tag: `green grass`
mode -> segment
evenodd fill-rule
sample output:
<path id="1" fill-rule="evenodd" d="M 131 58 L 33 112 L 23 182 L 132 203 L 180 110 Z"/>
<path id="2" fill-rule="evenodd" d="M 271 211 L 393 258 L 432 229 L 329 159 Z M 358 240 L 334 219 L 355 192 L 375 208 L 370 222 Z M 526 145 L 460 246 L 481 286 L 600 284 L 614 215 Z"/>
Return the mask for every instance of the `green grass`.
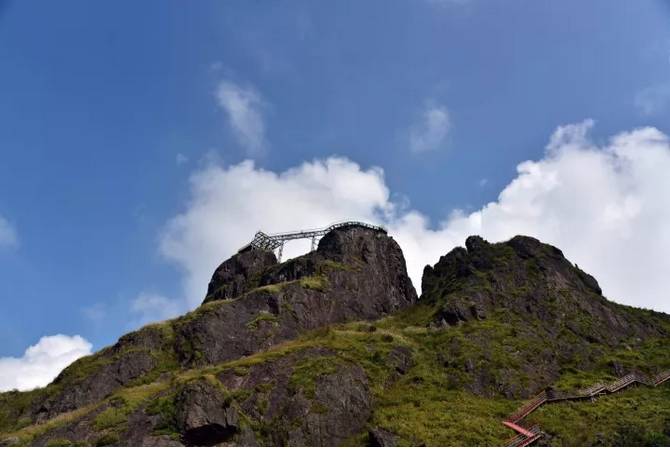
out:
<path id="1" fill-rule="evenodd" d="M 329 285 L 327 277 L 324 275 L 316 275 L 312 276 L 303 277 L 298 280 L 299 285 L 303 288 L 324 292 L 328 289 Z"/>
<path id="2" fill-rule="evenodd" d="M 118 427 L 124 425 L 127 421 L 128 415 L 149 399 L 157 395 L 168 388 L 170 384 L 157 382 L 134 387 L 121 389 L 116 394 L 112 396 L 108 402 L 110 406 L 95 417 L 94 423 L 97 430 L 101 430 Z"/>
<path id="3" fill-rule="evenodd" d="M 97 404 L 92 404 L 73 411 L 61 414 L 45 422 L 37 424 L 33 424 L 22 428 L 20 430 L 2 435 L 2 438 L 7 438 L 16 437 L 19 441 L 19 445 L 23 446 L 28 445 L 37 437 L 44 434 L 49 431 L 69 424 L 81 418 L 96 409 L 99 405 Z"/>
<path id="4" fill-rule="evenodd" d="M 73 446 L 73 442 L 68 439 L 61 438 L 57 438 L 55 439 L 50 439 L 46 444 L 47 447 L 66 447 Z"/>
<path id="5" fill-rule="evenodd" d="M 118 446 L 119 438 L 118 434 L 112 433 L 111 431 L 100 436 L 95 442 L 95 446 L 99 447 L 104 446 Z"/>
<path id="6" fill-rule="evenodd" d="M 333 260 L 327 259 L 319 263 L 318 273 L 322 274 L 331 271 L 353 271 L 357 269 L 350 265 L 335 261 Z"/>
<path id="7" fill-rule="evenodd" d="M 335 373 L 342 364 L 341 360 L 336 357 L 315 357 L 311 358 L 302 359 L 294 368 L 289 381 L 289 388 L 293 393 L 302 392 L 307 398 L 315 398 L 316 382 L 319 377 Z"/>
<path id="8" fill-rule="evenodd" d="M 47 394 L 46 389 L 37 389 L 32 391 L 20 392 L 15 390 L 3 393 L 0 393 L 0 434 L 15 431 L 31 424 L 30 418 L 28 416 L 30 412 L 31 406 L 34 402 L 38 401 Z"/>
<path id="9" fill-rule="evenodd" d="M 294 281 L 288 282 L 283 282 L 271 284 L 266 285 L 255 288 L 251 290 L 247 293 L 245 295 L 255 292 L 266 292 L 272 294 L 278 294 L 282 292 L 287 286 Z"/>
<path id="10" fill-rule="evenodd" d="M 424 378 L 415 385 L 403 383 L 394 387 L 383 397 L 379 398 L 372 420 L 373 425 L 389 430 L 400 437 L 399 445 L 456 446 L 466 446 L 499 445 L 512 436 L 509 430 L 500 424 L 503 417 L 513 409 L 512 401 L 484 399 L 462 391 L 449 390 L 445 384 Z"/>
<path id="11" fill-rule="evenodd" d="M 167 435 L 178 438 L 179 437 L 176 421 L 176 410 L 174 400 L 177 392 L 173 392 L 168 395 L 157 397 L 147 406 L 146 410 L 149 415 L 159 416 L 160 419 L 154 431 L 157 434 Z"/>
<path id="12" fill-rule="evenodd" d="M 267 322 L 272 323 L 276 326 L 278 320 L 277 316 L 267 311 L 261 311 L 255 318 L 247 323 L 246 327 L 253 330 L 258 328 L 259 324 L 263 322 Z"/>

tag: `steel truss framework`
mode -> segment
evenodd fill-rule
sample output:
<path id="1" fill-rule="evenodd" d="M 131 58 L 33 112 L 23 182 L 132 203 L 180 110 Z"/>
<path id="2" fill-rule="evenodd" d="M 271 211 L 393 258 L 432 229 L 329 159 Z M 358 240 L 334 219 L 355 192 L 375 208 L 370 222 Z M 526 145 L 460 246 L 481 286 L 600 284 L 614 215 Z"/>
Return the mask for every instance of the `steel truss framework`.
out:
<path id="1" fill-rule="evenodd" d="M 281 261 L 284 243 L 287 241 L 299 239 L 311 239 L 311 250 L 313 251 L 316 247 L 318 240 L 333 229 L 350 226 L 357 226 L 380 231 L 386 232 L 385 228 L 358 221 L 345 221 L 329 225 L 324 228 L 298 231 L 276 234 L 267 234 L 261 231 L 258 231 L 251 242 L 240 249 L 242 251 L 250 248 L 254 248 L 272 251 L 278 250 L 277 259 Z"/>

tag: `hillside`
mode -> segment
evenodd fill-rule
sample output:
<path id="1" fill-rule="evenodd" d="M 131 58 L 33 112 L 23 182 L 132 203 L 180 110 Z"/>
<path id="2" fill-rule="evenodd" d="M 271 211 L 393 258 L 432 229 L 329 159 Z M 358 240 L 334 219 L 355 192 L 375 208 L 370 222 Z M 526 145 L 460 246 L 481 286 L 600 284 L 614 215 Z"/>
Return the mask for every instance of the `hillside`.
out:
<path id="1" fill-rule="evenodd" d="M 321 240 L 316 251 L 278 265 L 273 254 L 253 249 L 235 255 L 216 269 L 202 307 L 180 318 L 148 326 L 121 338 L 117 344 L 72 364 L 48 387 L 25 393 L 10 392 L 0 395 L 0 442 L 5 445 L 87 444 L 92 445 L 396 445 L 501 445 L 515 433 L 500 423 L 521 404 L 550 385 L 558 392 L 574 391 L 633 372 L 648 375 L 670 368 L 670 316 L 619 305 L 605 300 L 596 280 L 565 259 L 559 249 L 522 236 L 495 245 L 475 236 L 468 239 L 465 248 L 455 248 L 424 272 L 420 300 L 407 276 L 402 252 L 394 240 L 382 232 L 355 227 L 333 230 Z M 643 387 L 589 402 L 546 405 L 531 416 L 547 434 L 537 444 L 616 445 L 670 444 L 670 385 L 653 390 Z"/>

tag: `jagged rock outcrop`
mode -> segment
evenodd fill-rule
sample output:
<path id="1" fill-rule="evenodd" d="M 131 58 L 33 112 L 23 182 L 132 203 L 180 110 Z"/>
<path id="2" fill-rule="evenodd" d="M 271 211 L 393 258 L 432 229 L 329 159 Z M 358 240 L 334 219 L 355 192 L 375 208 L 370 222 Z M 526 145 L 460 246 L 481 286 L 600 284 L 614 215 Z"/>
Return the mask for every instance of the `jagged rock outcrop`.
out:
<path id="1" fill-rule="evenodd" d="M 240 430 L 240 425 L 237 408 L 228 401 L 224 392 L 211 382 L 204 379 L 200 379 L 188 384 L 180 390 L 175 399 L 175 414 L 174 418 L 184 443 L 190 446 L 212 446 L 229 440 Z"/>
<path id="2" fill-rule="evenodd" d="M 247 256 L 239 254 L 233 257 L 234 263 L 224 263 L 227 276 L 215 275 L 210 285 L 211 292 L 237 291 L 243 286 L 240 297 L 233 301 L 215 301 L 216 296 L 209 296 L 202 308 L 175 323 L 176 351 L 182 365 L 197 365 L 217 363 L 251 354 L 285 340 L 294 338 L 305 331 L 330 324 L 355 320 L 371 320 L 399 310 L 416 302 L 416 293 L 406 272 L 404 256 L 398 244 L 383 232 L 355 226 L 333 230 L 322 238 L 316 251 L 280 264 L 271 265 L 254 272 L 254 281 L 239 282 L 240 277 L 250 264 L 245 264 L 240 272 L 231 271 L 230 267 L 243 266 L 239 262 Z M 265 263 L 267 257 L 259 251 Z"/>
<path id="3" fill-rule="evenodd" d="M 207 296 L 205 302 L 220 299 L 230 299 L 235 298 L 259 285 L 260 277 L 265 270 L 277 264 L 276 256 L 272 252 L 248 247 L 232 256 L 232 257 L 225 261 L 216 269 L 208 286 Z"/>
<path id="4" fill-rule="evenodd" d="M 363 369 L 358 365 L 337 360 L 333 351 L 320 348 L 312 348 L 269 363 L 255 365 L 243 374 L 230 370 L 221 373 L 218 379 L 227 389 L 234 392 L 247 391 L 253 392 L 240 405 L 241 411 L 259 422 L 267 439 L 261 443 L 279 446 L 316 446 L 341 444 L 346 438 L 364 429 L 372 410 L 372 398 L 369 390 L 367 377 Z M 316 366 L 322 374 L 311 378 L 311 370 Z M 310 369 L 301 368 L 305 363 Z"/>
<path id="5" fill-rule="evenodd" d="M 596 342 L 614 344 L 631 337 L 646 337 L 661 334 L 663 330 L 629 315 L 626 307 L 606 301 L 596 280 L 567 260 L 559 249 L 530 237 L 518 236 L 506 242 L 492 245 L 477 235 L 466 239 L 466 248 L 456 248 L 441 258 L 435 266 L 425 268 L 422 283 L 422 302 L 442 302 L 443 306 L 436 319 L 451 326 L 472 319 L 482 319 L 497 309 L 505 309 L 530 319 L 536 319 L 550 327 L 559 328 L 564 325 L 585 339 Z"/>
<path id="6" fill-rule="evenodd" d="M 396 440 L 397 437 L 393 434 L 381 428 L 374 428 L 369 430 L 369 445 L 372 447 L 393 447 L 397 445 Z"/>
<path id="7" fill-rule="evenodd" d="M 457 326 L 470 321 L 490 320 L 497 323 L 513 323 L 513 338 L 516 348 L 508 354 L 497 355 L 486 350 L 491 337 L 489 331 L 473 335 L 467 344 L 482 349 L 475 354 L 455 342 L 443 359 L 445 367 L 467 375 L 466 387 L 478 395 L 493 396 L 501 393 L 508 397 L 527 397 L 557 379 L 565 366 L 579 366 L 584 369 L 592 368 L 606 350 L 629 341 L 641 341 L 668 336 L 667 328 L 662 321 L 639 313 L 632 308 L 616 304 L 605 299 L 596 280 L 567 260 L 559 249 L 531 237 L 517 236 L 506 242 L 492 244 L 477 236 L 467 238 L 465 248 L 455 248 L 435 264 L 424 268 L 421 303 L 434 305 L 433 328 Z M 502 358 L 508 359 L 507 366 L 495 362 Z"/>

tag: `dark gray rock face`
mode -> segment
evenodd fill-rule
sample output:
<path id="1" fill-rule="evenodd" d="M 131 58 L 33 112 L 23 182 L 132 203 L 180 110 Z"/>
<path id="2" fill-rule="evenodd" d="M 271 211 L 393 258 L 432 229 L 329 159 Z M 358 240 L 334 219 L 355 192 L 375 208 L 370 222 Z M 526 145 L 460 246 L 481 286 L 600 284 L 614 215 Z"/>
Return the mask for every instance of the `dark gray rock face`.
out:
<path id="1" fill-rule="evenodd" d="M 606 301 L 595 279 L 568 261 L 560 250 L 530 237 L 518 236 L 506 242 L 492 244 L 475 235 L 466 240 L 466 248 L 456 248 L 443 257 L 432 267 L 425 267 L 422 283 L 423 291 L 420 301 L 435 306 L 432 327 L 458 326 L 462 323 L 489 319 L 503 324 L 496 332 L 484 329 L 469 335 L 467 344 L 454 340 L 440 360 L 447 370 L 466 374 L 466 381 L 454 374 L 450 381 L 480 396 L 489 397 L 500 395 L 510 398 L 528 397 L 560 378 L 562 367 L 576 365 L 585 370 L 593 369 L 607 347 L 618 347 L 627 341 L 642 341 L 667 335 L 662 319 L 656 317 L 632 312 L 631 308 Z M 507 355 L 514 359 L 517 368 L 496 362 L 496 355 L 489 350 L 491 338 L 510 338 L 516 348 Z M 475 354 L 468 347 L 479 348 Z"/>
<path id="2" fill-rule="evenodd" d="M 353 435 L 363 431 L 372 411 L 372 400 L 366 375 L 360 366 L 335 359 L 332 351 L 319 348 L 312 348 L 295 353 L 283 358 L 251 367 L 248 373 L 241 374 L 232 369 L 219 374 L 219 380 L 227 390 L 234 392 L 250 392 L 245 399 L 239 403 L 240 410 L 261 428 L 261 440 L 253 443 L 259 445 L 286 446 L 319 446 L 340 444 Z M 298 371 L 301 364 L 310 360 L 329 365 L 330 369 L 321 375 L 314 373 L 307 376 L 309 383 L 303 385 L 304 380 Z M 233 439 L 234 444 L 245 444 L 249 437 L 247 432 L 241 431 Z"/>
<path id="3" fill-rule="evenodd" d="M 207 377 L 197 377 L 182 384 L 177 384 L 161 399 L 168 401 L 171 412 L 167 415 L 151 410 L 151 399 L 129 415 L 123 431 L 114 442 L 104 438 L 108 431 L 95 426 L 96 417 L 108 407 L 97 409 L 74 421 L 46 432 L 33 441 L 33 445 L 46 445 L 51 441 L 69 441 L 77 444 L 102 442 L 106 445 L 163 446 L 334 446 L 345 443 L 348 438 L 364 432 L 372 412 L 372 396 L 365 371 L 357 364 L 338 357 L 335 351 L 319 347 L 314 347 L 295 351 L 279 358 L 261 362 L 244 369 L 232 368 Z"/>
<path id="4" fill-rule="evenodd" d="M 230 440 L 238 430 L 239 426 L 237 409 L 228 403 L 225 396 L 221 390 L 205 380 L 201 380 L 189 384 L 179 392 L 175 400 L 176 404 L 176 421 L 184 443 L 189 446 L 214 446 Z"/>
<path id="5" fill-rule="evenodd" d="M 268 268 L 278 263 L 275 256 L 272 252 L 249 248 L 241 252 L 237 253 L 223 263 L 216 269 L 208 286 L 207 296 L 205 302 L 222 299 L 232 299 L 253 288 L 259 285 L 260 275 Z"/>
<path id="6" fill-rule="evenodd" d="M 374 428 L 369 430 L 369 445 L 372 447 L 396 447 L 396 435 L 381 428 Z"/>
<path id="7" fill-rule="evenodd" d="M 125 335 L 114 345 L 104 349 L 95 355 L 79 359 L 59 374 L 52 384 L 56 388 L 57 394 L 44 398 L 40 398 L 33 404 L 31 412 L 32 419 L 39 422 L 49 419 L 59 414 L 102 399 L 120 387 L 124 386 L 154 369 L 157 363 L 152 353 L 166 347 L 169 343 L 164 338 L 162 333 L 152 328 L 145 329 Z"/>
<path id="8" fill-rule="evenodd" d="M 221 301 L 208 302 L 205 306 L 175 323 L 176 350 L 182 365 L 196 365 L 217 363 L 245 356 L 283 341 L 294 338 L 305 331 L 331 324 L 355 320 L 371 320 L 399 310 L 416 302 L 416 293 L 406 272 L 405 261 L 398 244 L 384 233 L 360 227 L 353 226 L 334 230 L 322 238 L 317 251 L 265 269 L 260 275 L 258 287 L 245 292 L 233 302 Z M 227 289 L 228 285 L 220 285 L 212 281 L 211 285 L 218 291 Z"/>

